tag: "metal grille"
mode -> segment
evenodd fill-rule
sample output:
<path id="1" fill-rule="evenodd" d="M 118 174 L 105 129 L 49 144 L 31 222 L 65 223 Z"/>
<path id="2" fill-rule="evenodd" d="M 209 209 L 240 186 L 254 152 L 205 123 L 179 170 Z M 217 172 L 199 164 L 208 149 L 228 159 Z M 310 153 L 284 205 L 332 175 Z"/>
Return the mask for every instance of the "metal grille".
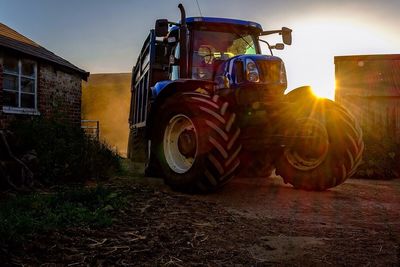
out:
<path id="1" fill-rule="evenodd" d="M 257 65 L 260 71 L 260 78 L 262 82 L 275 83 L 279 83 L 280 81 L 281 62 L 279 61 L 259 61 L 258 60 Z"/>

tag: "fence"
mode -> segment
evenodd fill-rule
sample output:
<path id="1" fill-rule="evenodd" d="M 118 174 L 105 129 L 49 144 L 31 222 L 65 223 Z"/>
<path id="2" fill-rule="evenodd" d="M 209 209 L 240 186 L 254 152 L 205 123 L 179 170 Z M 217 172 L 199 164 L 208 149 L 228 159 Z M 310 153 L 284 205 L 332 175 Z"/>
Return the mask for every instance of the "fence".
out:
<path id="1" fill-rule="evenodd" d="M 90 137 L 97 139 L 95 140 L 99 140 L 100 134 L 99 121 L 97 120 L 82 120 L 81 123 L 81 127 L 88 136 L 92 136 Z"/>

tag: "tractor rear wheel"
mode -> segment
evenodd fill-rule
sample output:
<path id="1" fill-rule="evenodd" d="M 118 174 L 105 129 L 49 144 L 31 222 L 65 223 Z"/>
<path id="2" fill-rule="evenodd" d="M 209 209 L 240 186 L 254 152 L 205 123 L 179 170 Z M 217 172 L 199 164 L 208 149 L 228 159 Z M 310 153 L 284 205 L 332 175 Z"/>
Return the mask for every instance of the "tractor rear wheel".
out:
<path id="1" fill-rule="evenodd" d="M 160 129 L 155 134 L 154 142 L 156 154 L 163 172 L 165 182 L 175 190 L 187 192 L 210 192 L 219 188 L 235 175 L 240 164 L 239 155 L 242 146 L 238 143 L 240 131 L 236 123 L 236 115 L 228 110 L 228 102 L 223 101 L 219 96 L 212 96 L 196 93 L 179 93 L 169 98 L 160 108 L 158 114 Z"/>
<path id="2" fill-rule="evenodd" d="M 362 154 L 364 147 L 361 128 L 360 128 L 352 115 L 345 109 L 331 100 L 325 99 L 315 99 L 306 109 L 300 102 L 297 106 L 295 123 L 288 127 L 287 134 L 291 136 L 300 135 L 309 137 L 286 146 L 281 156 L 276 163 L 276 173 L 283 177 L 284 181 L 291 184 L 296 188 L 300 189 L 321 191 L 339 185 L 355 173 L 357 167 L 361 161 Z"/>

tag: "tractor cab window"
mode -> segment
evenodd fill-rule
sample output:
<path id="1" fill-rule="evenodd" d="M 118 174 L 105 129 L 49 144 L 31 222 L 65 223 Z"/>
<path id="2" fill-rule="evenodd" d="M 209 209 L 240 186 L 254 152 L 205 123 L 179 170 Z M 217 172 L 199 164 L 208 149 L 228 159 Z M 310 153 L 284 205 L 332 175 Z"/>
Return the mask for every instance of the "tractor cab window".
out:
<path id="1" fill-rule="evenodd" d="M 177 62 L 179 61 L 180 55 L 180 46 L 178 42 L 172 50 L 170 57 L 170 62 L 176 61 Z M 179 65 L 170 63 L 171 68 L 170 69 L 170 78 L 171 80 L 175 80 L 179 79 Z"/>
<path id="2" fill-rule="evenodd" d="M 255 37 L 251 35 L 247 34 L 231 32 L 200 31 L 194 31 L 193 38 L 192 71 L 192 78 L 199 79 L 209 80 L 213 78 L 212 76 L 215 69 L 221 62 L 237 55 L 248 54 L 256 54 Z"/>

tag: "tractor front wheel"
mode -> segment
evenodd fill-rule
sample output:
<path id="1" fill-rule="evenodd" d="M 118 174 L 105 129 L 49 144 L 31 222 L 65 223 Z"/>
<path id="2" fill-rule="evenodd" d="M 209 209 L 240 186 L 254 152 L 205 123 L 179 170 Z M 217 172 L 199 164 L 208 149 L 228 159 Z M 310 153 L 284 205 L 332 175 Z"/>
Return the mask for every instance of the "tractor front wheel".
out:
<path id="1" fill-rule="evenodd" d="M 325 99 L 316 99 L 306 109 L 304 103 L 294 106 L 299 108 L 292 111 L 297 119 L 288 128 L 287 136 L 301 136 L 305 138 L 301 139 L 294 139 L 293 143 L 286 146 L 281 156 L 276 163 L 276 173 L 283 177 L 284 181 L 291 184 L 296 188 L 300 189 L 321 191 L 339 185 L 355 173 L 356 169 L 360 162 L 364 146 L 362 138 L 362 133 L 360 128 L 352 115 L 345 109 L 331 100 Z"/>
<path id="2" fill-rule="evenodd" d="M 165 183 L 171 186 L 175 190 L 187 192 L 208 192 L 216 190 L 236 174 L 240 163 L 239 154 L 242 146 L 238 143 L 240 131 L 236 123 L 236 114 L 229 112 L 228 103 L 224 101 L 218 96 L 210 96 L 197 93 L 181 93 L 170 97 L 160 108 L 158 115 L 160 126 L 154 138 L 156 154 L 163 172 Z"/>

